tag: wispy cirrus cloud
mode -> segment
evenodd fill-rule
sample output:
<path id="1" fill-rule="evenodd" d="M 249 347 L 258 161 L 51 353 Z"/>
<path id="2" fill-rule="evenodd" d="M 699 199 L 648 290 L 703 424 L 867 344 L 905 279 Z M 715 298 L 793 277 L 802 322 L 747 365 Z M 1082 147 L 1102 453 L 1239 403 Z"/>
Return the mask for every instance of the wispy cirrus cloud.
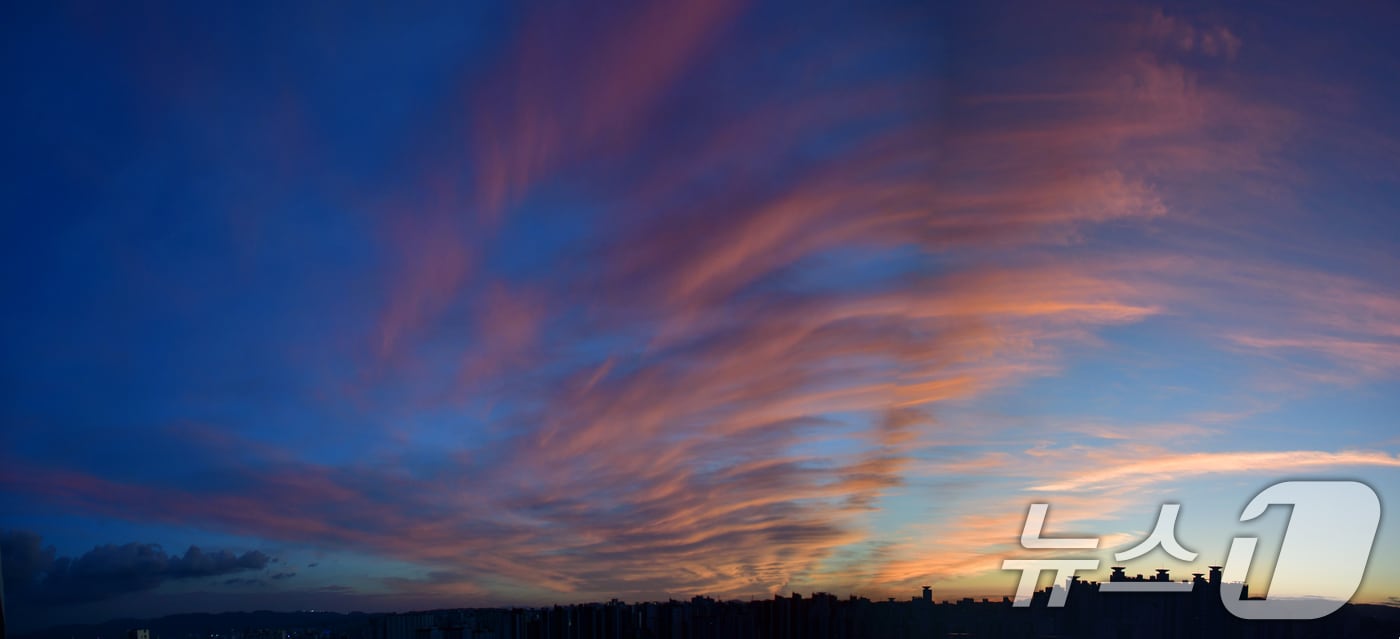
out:
<path id="1" fill-rule="evenodd" d="M 1218 431 L 1186 422 L 1152 421 L 1157 440 L 1132 448 L 1145 429 L 1113 427 L 1111 420 L 1055 428 L 1093 441 L 1073 447 L 1024 450 L 1021 442 L 951 462 L 927 449 L 950 427 L 937 419 L 944 408 L 1064 370 L 1076 354 L 1106 348 L 1106 333 L 1166 320 L 1207 324 L 1200 339 L 1274 353 L 1309 349 L 1337 363 L 1387 376 L 1399 315 L 1385 287 L 1308 269 L 1280 270 L 1267 258 L 1221 249 L 1217 235 L 1259 213 L 1204 205 L 1234 190 L 1268 190 L 1292 173 L 1284 149 L 1303 116 L 1262 97 L 1241 93 L 1215 65 L 1233 65 L 1250 47 L 1229 28 L 1138 8 L 1110 12 L 1109 21 L 1049 34 L 1030 13 L 1005 24 L 981 13 L 969 18 L 968 38 L 1030 42 L 1056 54 L 1007 59 L 970 41 L 949 60 L 919 54 L 926 39 L 917 22 L 881 14 L 850 23 L 818 11 L 784 26 L 792 57 L 770 62 L 758 9 L 730 3 L 644 6 L 619 23 L 577 7 L 524 17 L 517 39 L 489 67 L 461 80 L 421 127 L 431 140 L 401 157 L 401 183 L 365 185 L 371 195 L 353 205 L 367 220 L 377 277 L 364 280 L 356 315 L 328 322 L 321 336 L 353 365 L 351 391 L 335 384 L 316 401 L 342 408 L 353 404 L 358 428 L 318 424 L 361 455 L 280 447 L 189 427 L 164 435 L 177 442 L 195 482 L 152 481 L 8 459 L 0 474 L 7 489 L 89 514 L 195 526 L 302 545 L 355 551 L 424 565 L 425 579 L 392 578 L 379 585 L 434 597 L 490 598 L 503 591 L 580 597 L 771 593 L 794 584 L 841 584 L 868 590 L 993 569 L 1024 514 L 998 500 L 962 504 L 939 521 L 881 529 L 889 497 L 913 480 L 953 476 L 972 487 L 1009 480 L 1012 487 L 1069 493 L 1057 514 L 1063 523 L 1084 521 L 1129 502 L 1124 489 L 1198 474 L 1204 469 L 1396 466 L 1386 452 L 1169 452 L 1157 446 L 1166 438 L 1192 443 Z M 914 537 L 937 530 L 941 546 L 931 551 Z"/>
<path id="2" fill-rule="evenodd" d="M 1062 480 L 1035 486 L 1033 490 L 1062 492 L 1108 487 L 1134 487 L 1210 474 L 1259 472 L 1266 470 L 1273 474 L 1306 471 L 1324 468 L 1377 466 L 1400 467 L 1400 457 L 1380 451 L 1251 451 L 1229 452 L 1173 453 L 1161 451 L 1156 454 L 1143 454 L 1114 463 L 1097 460 L 1094 470 L 1071 475 Z"/>

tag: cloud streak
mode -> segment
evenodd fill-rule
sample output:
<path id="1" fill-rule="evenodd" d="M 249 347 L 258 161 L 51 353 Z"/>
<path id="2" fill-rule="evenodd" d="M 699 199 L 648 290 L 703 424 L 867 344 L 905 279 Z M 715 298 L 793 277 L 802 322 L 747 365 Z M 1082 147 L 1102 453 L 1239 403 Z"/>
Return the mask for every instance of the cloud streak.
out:
<path id="1" fill-rule="evenodd" d="M 1124 460 L 1116 464 L 1098 464 L 1094 471 L 1071 476 L 1063 480 L 1035 486 L 1032 490 L 1059 492 L 1111 487 L 1116 488 L 1134 488 L 1170 480 L 1177 481 L 1206 474 L 1259 472 L 1266 470 L 1274 474 L 1286 474 L 1323 468 L 1376 466 L 1400 467 L 1400 457 L 1379 451 L 1344 451 L 1335 453 L 1323 451 L 1247 451 L 1235 452 L 1172 454 L 1167 453 Z"/>
<path id="2" fill-rule="evenodd" d="M 92 471 L 81 465 L 0 457 L 4 490 L 91 516 L 199 527 L 292 545 L 382 556 L 423 566 L 425 577 L 379 579 L 392 594 L 485 599 L 523 592 L 534 600 L 699 593 L 740 597 L 813 584 L 875 589 L 995 569 L 993 554 L 1014 541 L 1023 513 L 998 499 L 968 500 L 930 522 L 890 522 L 893 500 L 921 481 L 962 482 L 946 494 L 1005 487 L 1066 493 L 1059 522 L 1072 523 L 1127 503 L 1124 490 L 1216 472 L 1400 465 L 1381 451 L 1165 451 L 1164 439 L 1189 447 L 1222 431 L 1160 418 L 1155 441 L 1130 446 L 1138 431 L 1081 420 L 1039 438 L 1084 436 L 1090 443 L 1026 450 L 1021 440 L 957 460 L 957 443 L 1007 434 L 977 419 L 944 417 L 1071 368 L 1080 354 L 1108 353 L 1143 334 L 1184 327 L 1185 343 L 1283 359 L 1302 382 L 1393 378 L 1400 313 L 1390 286 L 1239 249 L 1230 241 L 1261 214 L 1212 204 L 1245 191 L 1287 200 L 1288 145 L 1305 117 L 1231 81 L 1253 46 L 1230 27 L 1144 8 L 1115 9 L 1093 24 L 1046 31 L 1031 8 L 1008 19 L 979 12 L 803 13 L 775 33 L 760 7 L 712 2 L 637 7 L 620 21 L 579 7 L 549 7 L 511 18 L 508 37 L 448 79 L 395 157 L 396 179 L 358 186 L 332 240 L 366 251 L 343 276 L 347 301 L 320 315 L 283 375 L 309 397 L 267 399 L 253 383 L 229 392 L 247 405 L 192 391 L 159 414 L 216 414 L 216 427 L 176 426 L 159 436 L 176 454 L 168 476 Z M 96 600 L 198 576 L 226 576 L 225 586 L 276 588 L 296 573 L 245 576 L 266 566 L 263 554 L 168 554 L 149 545 L 104 546 L 68 562 L 17 536 L 36 563 L 24 588 L 51 602 Z M 925 26 L 947 20 L 952 57 L 929 45 Z M 1054 54 L 1007 58 L 999 42 Z M 121 564 L 87 591 L 73 584 Z M 937 552 L 918 545 L 922 533 L 938 534 Z"/>

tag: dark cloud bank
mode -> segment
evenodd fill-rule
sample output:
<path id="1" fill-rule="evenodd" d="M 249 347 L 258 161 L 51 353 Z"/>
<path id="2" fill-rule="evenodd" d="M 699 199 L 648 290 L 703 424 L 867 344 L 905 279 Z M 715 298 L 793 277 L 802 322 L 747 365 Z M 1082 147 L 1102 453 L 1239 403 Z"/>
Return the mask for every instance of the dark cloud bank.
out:
<path id="1" fill-rule="evenodd" d="M 239 555 L 225 550 L 206 552 L 192 545 L 182 554 L 167 554 L 158 544 L 129 543 L 118 545 L 101 545 L 77 557 L 57 556 L 54 546 L 44 546 L 40 535 L 25 531 L 2 531 L 0 535 L 0 556 L 3 562 L 5 596 L 13 604 L 36 607 L 89 603 L 109 599 L 126 594 L 154 589 L 167 581 L 219 576 L 265 568 L 273 559 L 259 551 L 250 551 Z"/>

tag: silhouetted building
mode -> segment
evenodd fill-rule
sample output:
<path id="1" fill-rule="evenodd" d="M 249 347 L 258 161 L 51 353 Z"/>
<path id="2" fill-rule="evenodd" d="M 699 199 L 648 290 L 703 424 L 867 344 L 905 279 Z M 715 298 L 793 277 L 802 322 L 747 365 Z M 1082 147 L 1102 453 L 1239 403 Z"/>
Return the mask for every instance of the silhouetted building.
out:
<path id="1" fill-rule="evenodd" d="M 1030 607 L 1014 608 L 1009 597 L 994 601 L 965 598 L 954 603 L 934 603 L 929 585 L 911 599 L 874 602 L 854 595 L 844 599 L 826 593 L 778 595 L 770 599 L 743 602 L 694 597 L 689 600 L 627 604 L 619 601 L 530 609 L 482 609 L 379 615 L 365 639 L 890 639 L 1023 637 L 1105 639 L 1177 639 L 1209 637 L 1228 639 L 1293 639 L 1349 636 L 1395 636 L 1396 627 L 1376 625 L 1376 634 L 1363 633 L 1356 617 L 1334 617 L 1310 622 L 1246 622 L 1231 615 L 1220 600 L 1220 579 L 1212 583 L 1199 573 L 1192 576 L 1193 589 L 1185 592 L 1102 592 L 1099 582 L 1073 579 L 1035 593 Z M 1152 577 L 1129 577 L 1116 567 L 1109 581 L 1162 583 L 1171 579 L 1168 570 L 1159 570 Z M 1046 607 L 1053 589 L 1069 589 L 1065 607 Z"/>

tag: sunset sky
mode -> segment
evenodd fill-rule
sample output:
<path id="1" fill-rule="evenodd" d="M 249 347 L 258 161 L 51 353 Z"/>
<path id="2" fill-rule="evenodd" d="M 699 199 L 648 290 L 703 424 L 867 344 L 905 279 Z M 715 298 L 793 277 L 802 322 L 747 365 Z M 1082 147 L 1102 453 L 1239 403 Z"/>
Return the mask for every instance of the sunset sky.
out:
<path id="1" fill-rule="evenodd" d="M 1147 536 L 1162 503 L 1182 504 L 1177 538 L 1201 557 L 1185 565 L 1158 551 L 1128 564 L 1130 574 L 1167 566 L 1179 578 L 1220 562 L 1237 533 L 1279 537 L 1287 511 L 1242 525 L 1239 511 L 1258 490 L 1286 478 L 1347 478 L 1369 483 L 1387 509 L 1400 499 L 1400 10 L 1393 2 L 1235 5 L 1088 3 L 705 2 L 505 3 L 27 3 L 10 5 L 0 21 L 6 136 L 0 219 L 0 524 L 7 610 L 19 624 L 254 608 L 372 610 L 827 592 L 908 598 L 929 583 L 938 599 L 1011 595 L 1019 575 L 999 570 L 1002 559 L 1036 557 L 1016 544 L 1030 502 L 1051 503 L 1047 534 L 1103 537 L 1103 559 Z M 1400 522 L 1386 510 L 1359 602 L 1400 602 Z"/>

